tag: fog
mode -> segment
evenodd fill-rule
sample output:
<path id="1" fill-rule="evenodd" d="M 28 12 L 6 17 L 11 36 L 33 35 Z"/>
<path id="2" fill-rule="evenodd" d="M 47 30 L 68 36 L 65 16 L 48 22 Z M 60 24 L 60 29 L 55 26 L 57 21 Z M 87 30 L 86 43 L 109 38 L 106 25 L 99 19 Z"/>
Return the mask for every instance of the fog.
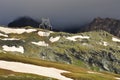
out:
<path id="1" fill-rule="evenodd" d="M 29 16 L 35 19 L 40 20 L 42 16 L 43 17 L 49 17 L 51 21 L 51 23 L 55 26 L 53 27 L 59 28 L 63 28 L 72 26 L 77 27 L 87 23 L 91 21 L 93 18 L 98 17 L 104 17 L 102 18 L 108 17 L 113 18 L 120 19 L 120 0 L 0 0 L 0 25 L 6 25 L 10 22 L 19 17 L 24 16 Z"/>

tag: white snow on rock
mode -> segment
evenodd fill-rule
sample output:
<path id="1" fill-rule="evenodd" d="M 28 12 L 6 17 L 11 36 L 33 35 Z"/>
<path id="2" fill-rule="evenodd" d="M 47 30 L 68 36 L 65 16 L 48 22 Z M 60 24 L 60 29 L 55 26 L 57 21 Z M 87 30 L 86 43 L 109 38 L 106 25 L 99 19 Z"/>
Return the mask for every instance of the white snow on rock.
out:
<path id="1" fill-rule="evenodd" d="M 30 42 L 33 44 L 40 46 L 49 46 L 49 44 L 48 44 L 43 41 L 38 41 L 40 42 Z"/>
<path id="2" fill-rule="evenodd" d="M 46 31 L 48 32 L 39 31 L 38 34 L 40 36 L 49 36 L 50 34 L 50 32 Z"/>
<path id="3" fill-rule="evenodd" d="M 107 43 L 109 42 L 104 41 L 98 43 L 101 45 L 106 46 L 110 45 Z"/>
<path id="4" fill-rule="evenodd" d="M 61 75 L 61 73 L 67 73 L 68 71 L 58 69 L 54 68 L 51 68 L 40 66 L 29 64 L 22 63 L 18 62 L 12 62 L 0 60 L 0 68 L 14 71 L 15 72 L 28 73 L 32 74 L 41 75 L 43 76 L 55 78 L 59 80 L 73 80 L 73 79 L 65 77 L 66 76 Z"/>
<path id="5" fill-rule="evenodd" d="M 98 43 L 101 45 L 106 46 L 110 45 L 108 43 L 108 42 L 103 41 Z"/>
<path id="6" fill-rule="evenodd" d="M 26 34 L 27 33 L 31 33 L 37 31 L 36 29 L 25 29 Z"/>
<path id="7" fill-rule="evenodd" d="M 21 34 L 27 32 L 25 33 L 29 33 L 37 31 L 36 29 L 19 29 L 15 28 L 17 29 L 13 28 L 0 27 L 0 31 L 5 33 L 8 34 L 12 33 Z"/>
<path id="8" fill-rule="evenodd" d="M 81 44 L 85 46 L 89 44 L 86 43 Z"/>
<path id="9" fill-rule="evenodd" d="M 116 42 L 120 42 L 120 39 L 114 37 L 113 36 L 112 41 Z"/>
<path id="10" fill-rule="evenodd" d="M 22 46 L 16 47 L 14 46 L 10 47 L 6 45 L 2 46 L 2 47 L 4 51 L 17 52 L 24 53 L 24 48 Z"/>
<path id="11" fill-rule="evenodd" d="M 79 35 L 81 36 L 74 36 L 65 38 L 72 41 L 78 41 L 75 39 L 89 39 L 91 37 L 87 36 L 83 36 Z"/>
<path id="12" fill-rule="evenodd" d="M 93 74 L 97 73 L 96 72 L 88 71 L 88 73 Z"/>
<path id="13" fill-rule="evenodd" d="M 12 41 L 13 40 L 19 40 L 21 39 L 13 38 L 4 38 L 0 40 L 6 40 L 4 41 L 8 40 Z"/>
<path id="14" fill-rule="evenodd" d="M 0 36 L 7 37 L 9 36 L 1 33 L 0 32 Z"/>
<path id="15" fill-rule="evenodd" d="M 120 78 L 116 77 L 115 78 L 116 80 L 120 80 Z"/>
<path id="16" fill-rule="evenodd" d="M 104 46 L 108 46 L 108 43 L 104 41 L 103 44 Z"/>
<path id="17" fill-rule="evenodd" d="M 103 74 L 101 73 L 91 71 L 87 71 L 87 73 L 92 74 Z"/>
<path id="18" fill-rule="evenodd" d="M 53 42 L 57 42 L 60 38 L 60 36 L 58 36 L 54 38 L 52 37 L 48 40 L 51 41 L 53 44 Z"/>

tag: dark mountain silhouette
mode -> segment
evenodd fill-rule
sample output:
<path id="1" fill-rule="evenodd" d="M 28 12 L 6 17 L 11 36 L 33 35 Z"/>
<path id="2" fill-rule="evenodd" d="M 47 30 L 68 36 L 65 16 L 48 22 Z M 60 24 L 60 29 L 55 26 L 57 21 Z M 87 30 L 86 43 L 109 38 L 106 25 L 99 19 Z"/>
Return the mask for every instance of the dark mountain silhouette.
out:
<path id="1" fill-rule="evenodd" d="M 95 18 L 88 26 L 84 28 L 84 31 L 88 31 L 99 30 L 103 30 L 108 32 L 118 37 L 120 37 L 120 20 L 118 20 L 110 18 L 103 18 L 97 17 L 99 18 Z"/>
<path id="2" fill-rule="evenodd" d="M 22 27 L 29 26 L 36 28 L 38 28 L 40 23 L 40 22 L 37 21 L 29 17 L 28 17 L 24 16 L 26 17 L 21 17 L 13 21 L 8 24 L 8 27 L 20 27 L 18 28 Z"/>
<path id="3" fill-rule="evenodd" d="M 24 16 L 26 17 L 21 17 L 15 20 L 8 24 L 8 27 L 18 27 L 19 28 L 29 26 L 36 28 L 40 28 L 45 29 L 52 30 L 52 26 L 50 22 L 49 18 L 42 18 L 40 22 L 38 22 L 38 21 L 33 19 L 29 17 L 28 17 Z"/>

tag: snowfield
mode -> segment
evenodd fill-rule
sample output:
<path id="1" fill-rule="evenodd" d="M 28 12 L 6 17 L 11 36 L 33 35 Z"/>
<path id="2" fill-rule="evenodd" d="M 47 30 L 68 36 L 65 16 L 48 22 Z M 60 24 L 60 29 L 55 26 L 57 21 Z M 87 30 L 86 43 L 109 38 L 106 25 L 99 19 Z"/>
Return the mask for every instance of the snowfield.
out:
<path id="1" fill-rule="evenodd" d="M 0 27 L 0 31 L 5 33 L 8 34 L 12 33 L 21 34 L 27 32 L 25 33 L 29 33 L 37 31 L 36 29 L 19 29 L 15 28 L 17 29 L 13 28 Z"/>
<path id="2" fill-rule="evenodd" d="M 116 38 L 114 38 L 113 36 L 112 41 L 116 42 L 120 42 L 120 39 Z"/>
<path id="3" fill-rule="evenodd" d="M 38 41 L 40 42 L 31 42 L 32 44 L 40 46 L 46 46 L 46 47 L 50 45 L 48 44 L 43 41 Z"/>
<path id="4" fill-rule="evenodd" d="M 39 75 L 42 75 L 43 76 L 55 78 L 59 80 L 74 80 L 70 78 L 68 78 L 66 77 L 61 75 L 61 73 L 65 73 L 63 72 L 67 73 L 69 71 L 66 71 L 54 68 L 51 68 L 39 66 L 30 64 L 26 64 L 18 62 L 14 62 L 4 61 L 0 60 L 0 68 L 10 70 L 17 72 L 28 73 Z"/>
<path id="5" fill-rule="evenodd" d="M 13 40 L 19 40 L 21 39 L 13 38 L 2 38 L 4 39 L 0 39 L 1 40 L 6 40 L 4 41 L 8 40 L 12 41 Z"/>
<path id="6" fill-rule="evenodd" d="M 1 33 L 0 32 L 0 36 L 7 37 L 9 36 Z"/>
<path id="7" fill-rule="evenodd" d="M 50 34 L 50 32 L 46 32 L 40 31 L 38 33 L 39 36 L 49 36 Z"/>
<path id="8" fill-rule="evenodd" d="M 14 46 L 10 47 L 6 45 L 2 46 L 2 47 L 4 51 L 17 52 L 24 53 L 24 48 L 22 46 L 16 47 Z"/>
<path id="9" fill-rule="evenodd" d="M 55 42 L 59 41 L 60 37 L 61 36 L 58 36 L 54 38 L 52 37 L 48 40 L 52 42 L 52 43 Z"/>
<path id="10" fill-rule="evenodd" d="M 65 38 L 71 41 L 78 41 L 75 39 L 89 39 L 91 37 L 87 36 L 83 36 L 79 35 L 81 36 L 74 36 Z"/>

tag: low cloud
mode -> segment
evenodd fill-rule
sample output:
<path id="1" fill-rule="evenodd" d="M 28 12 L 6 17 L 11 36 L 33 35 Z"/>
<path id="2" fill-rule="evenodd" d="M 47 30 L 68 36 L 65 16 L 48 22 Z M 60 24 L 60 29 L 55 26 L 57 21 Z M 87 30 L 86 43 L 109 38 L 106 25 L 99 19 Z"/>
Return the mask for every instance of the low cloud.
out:
<path id="1" fill-rule="evenodd" d="M 13 20 L 21 16 L 28 16 L 33 17 L 33 18 L 38 20 L 42 17 L 48 17 L 50 18 L 53 25 L 58 28 L 64 28 L 63 26 L 77 25 L 79 26 L 90 21 L 94 18 L 99 16 L 100 17 L 108 17 L 120 19 L 120 15 L 119 17 L 120 12 L 119 7 L 120 7 L 119 2 L 120 4 L 120 0 L 1 0 L 0 3 L 0 24 L 2 25 L 6 25 Z"/>

